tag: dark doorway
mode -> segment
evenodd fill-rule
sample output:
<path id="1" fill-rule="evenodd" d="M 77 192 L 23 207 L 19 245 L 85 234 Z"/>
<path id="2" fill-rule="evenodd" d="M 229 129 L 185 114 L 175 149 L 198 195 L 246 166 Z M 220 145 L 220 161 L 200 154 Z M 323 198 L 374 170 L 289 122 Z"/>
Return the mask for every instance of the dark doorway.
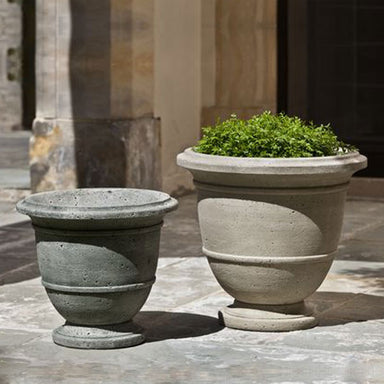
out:
<path id="1" fill-rule="evenodd" d="M 358 147 L 361 152 L 369 157 L 369 167 L 360 176 L 384 177 L 384 115 L 382 111 L 384 104 L 384 0 L 281 0 L 279 4 L 279 22 L 280 26 L 279 41 L 279 55 L 286 58 L 285 63 L 280 63 L 279 76 L 279 109 L 317 123 L 331 123 L 335 131 L 341 139 Z"/>
<path id="2" fill-rule="evenodd" d="M 22 3 L 23 26 L 22 47 L 22 69 L 23 77 L 22 75 L 23 112 L 22 121 L 23 129 L 30 130 L 32 126 L 35 115 L 36 104 L 35 87 L 35 55 L 36 21 L 36 9 L 35 0 L 24 0 Z"/>

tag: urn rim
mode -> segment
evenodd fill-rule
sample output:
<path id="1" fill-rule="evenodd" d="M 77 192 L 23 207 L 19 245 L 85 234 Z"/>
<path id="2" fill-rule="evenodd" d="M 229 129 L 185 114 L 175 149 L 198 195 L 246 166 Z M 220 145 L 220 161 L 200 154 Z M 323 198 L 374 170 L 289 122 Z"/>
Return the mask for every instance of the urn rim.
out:
<path id="1" fill-rule="evenodd" d="M 59 219 L 64 220 L 91 220 L 139 218 L 153 216 L 160 216 L 177 208 L 178 204 L 177 200 L 163 192 L 146 189 L 122 188 L 80 188 L 76 189 L 60 190 L 36 193 L 29 196 L 17 203 L 16 207 L 18 211 L 31 217 Z"/>
<path id="2" fill-rule="evenodd" d="M 330 156 L 313 157 L 281 158 L 245 157 L 237 157 L 213 155 L 195 152 L 191 146 L 177 156 L 177 164 L 182 167 L 191 170 L 195 170 L 211 172 L 224 173 L 259 174 L 287 174 L 292 173 L 296 174 L 305 173 L 323 173 L 329 171 L 335 171 L 336 168 L 350 167 L 354 172 L 367 167 L 367 158 L 363 155 L 356 151 L 345 154 Z"/>

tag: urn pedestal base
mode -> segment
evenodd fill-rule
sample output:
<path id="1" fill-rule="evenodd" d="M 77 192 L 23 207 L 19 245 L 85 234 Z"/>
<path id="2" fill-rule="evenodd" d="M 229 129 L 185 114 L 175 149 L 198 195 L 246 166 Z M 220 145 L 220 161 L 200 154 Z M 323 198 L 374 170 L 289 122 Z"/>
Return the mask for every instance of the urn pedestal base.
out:
<path id="1" fill-rule="evenodd" d="M 311 328 L 317 325 L 317 320 L 312 314 L 312 308 L 303 302 L 286 305 L 256 305 L 244 303 L 235 300 L 234 304 L 224 308 L 219 313 L 219 319 L 226 327 L 244 330 L 269 332 L 290 331 L 306 329 Z"/>
<path id="2" fill-rule="evenodd" d="M 57 328 L 53 332 L 53 340 L 56 344 L 67 347 L 82 349 L 111 349 L 135 346 L 144 342 L 146 337 L 141 333 L 142 329 L 130 321 L 125 323 L 113 325 L 91 326 L 84 326 L 67 323 Z"/>

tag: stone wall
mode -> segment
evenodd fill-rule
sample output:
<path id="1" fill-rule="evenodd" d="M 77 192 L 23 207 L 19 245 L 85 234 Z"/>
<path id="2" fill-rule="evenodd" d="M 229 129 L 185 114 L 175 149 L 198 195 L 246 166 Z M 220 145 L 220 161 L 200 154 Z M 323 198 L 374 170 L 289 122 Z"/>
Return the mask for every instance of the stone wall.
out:
<path id="1" fill-rule="evenodd" d="M 176 165 L 176 155 L 187 147 L 191 146 L 198 140 L 200 132 L 201 90 L 201 0 L 155 0 L 155 114 L 161 119 L 162 163 L 162 175 L 163 189 L 168 192 L 180 194 L 193 188 L 192 182 L 188 172 Z"/>
<path id="2" fill-rule="evenodd" d="M 268 108 L 274 112 L 276 105 L 276 14 L 277 0 L 93 0 L 90 8 L 90 0 L 37 0 L 37 114 L 31 146 L 31 163 L 32 187 L 34 191 L 79 187 L 121 186 L 162 189 L 170 193 L 181 194 L 193 188 L 191 177 L 187 172 L 176 166 L 175 156 L 187 147 L 194 145 L 200 137 L 200 126 L 212 123 L 219 117 L 226 117 L 234 112 L 244 118 Z"/>
<path id="3" fill-rule="evenodd" d="M 215 45 L 215 57 L 207 56 L 211 63 L 205 65 L 207 75 L 203 90 L 208 97 L 203 97 L 204 103 L 202 113 L 202 125 L 213 124 L 218 117 L 225 118 L 234 113 L 243 118 L 248 118 L 257 113 L 267 110 L 275 111 L 277 94 L 277 0 L 243 0 L 239 1 L 223 0 L 215 0 L 215 17 L 210 19 L 211 25 L 205 25 L 205 31 L 214 33 Z M 205 43 L 212 46 L 212 38 Z M 205 48 L 208 53 L 209 48 Z"/>
<path id="4" fill-rule="evenodd" d="M 153 0 L 94 0 L 91 5 L 88 0 L 37 0 L 37 109 L 31 148 L 31 181 L 33 191 L 79 187 L 135 187 L 159 189 L 161 185 L 160 158 L 160 121 L 154 117 L 154 27 Z"/>
<path id="5" fill-rule="evenodd" d="M 21 2 L 15 1 L 0 0 L 0 117 L 0 132 L 8 132 L 17 129 L 21 129 L 22 123 L 22 104 L 21 81 L 21 57 L 22 53 L 21 40 L 22 23 Z"/>
<path id="6" fill-rule="evenodd" d="M 155 110 L 162 122 L 161 136 L 162 148 L 163 189 L 169 192 L 178 194 L 193 189 L 191 175 L 175 165 L 176 154 L 195 144 L 199 138 L 201 126 L 212 124 L 219 118 L 224 118 L 235 112 L 243 119 L 265 110 L 276 111 L 277 85 L 277 0 L 177 0 L 157 0 L 155 4 Z"/>

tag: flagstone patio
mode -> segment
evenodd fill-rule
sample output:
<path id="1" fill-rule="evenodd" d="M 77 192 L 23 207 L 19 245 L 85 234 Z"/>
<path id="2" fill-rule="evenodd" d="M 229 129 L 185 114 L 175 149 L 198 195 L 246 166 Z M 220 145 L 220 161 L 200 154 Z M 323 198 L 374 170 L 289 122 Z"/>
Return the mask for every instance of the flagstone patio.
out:
<path id="1" fill-rule="evenodd" d="M 147 330 L 147 343 L 131 348 L 106 351 L 68 349 L 55 345 L 50 338 L 52 329 L 62 324 L 63 320 L 51 305 L 40 282 L 35 256 L 33 232 L 28 220 L 14 212 L 13 203 L 0 201 L 0 335 L 0 384 L 103 383 L 232 383 L 296 383 L 330 384 L 335 383 L 384 383 L 384 202 L 349 200 L 346 207 L 345 223 L 338 257 L 322 287 L 308 300 L 315 308 L 320 321 L 319 326 L 309 330 L 286 333 L 256 333 L 223 328 L 217 321 L 217 310 L 233 301 L 217 284 L 200 249 L 200 240 L 197 222 L 195 194 L 180 198 L 180 209 L 167 217 L 163 231 L 157 281 L 145 306 L 136 318 L 136 322 Z"/>

